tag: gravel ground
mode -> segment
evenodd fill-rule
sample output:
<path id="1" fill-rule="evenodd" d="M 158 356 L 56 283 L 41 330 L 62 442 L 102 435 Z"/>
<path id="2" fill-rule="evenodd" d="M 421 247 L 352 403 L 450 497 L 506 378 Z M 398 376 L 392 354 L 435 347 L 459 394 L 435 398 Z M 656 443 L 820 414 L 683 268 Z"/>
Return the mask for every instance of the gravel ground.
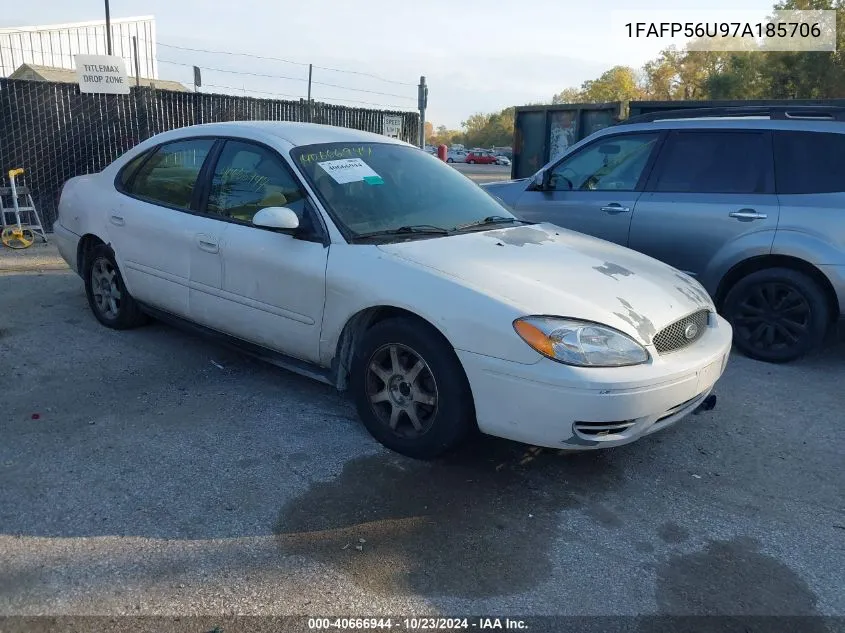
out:
<path id="1" fill-rule="evenodd" d="M 157 322 L 135 331 L 115 332 L 98 325 L 86 305 L 82 280 L 68 271 L 55 270 L 55 252 L 31 250 L 33 273 L 0 258 L 0 379 L 5 395 L 0 425 L 0 615 L 379 614 L 461 613 L 590 615 L 681 614 L 845 615 L 845 426 L 844 421 L 845 345 L 835 345 L 816 356 L 787 366 L 764 365 L 735 355 L 718 387 L 718 407 L 665 432 L 615 450 L 566 456 L 493 439 L 481 441 L 445 461 L 421 464 L 383 450 L 363 430 L 348 399 L 328 387 L 253 360 Z M 811 620 L 802 630 L 827 630 L 820 620 Z M 639 624 L 637 631 L 658 630 L 654 625 Z"/>

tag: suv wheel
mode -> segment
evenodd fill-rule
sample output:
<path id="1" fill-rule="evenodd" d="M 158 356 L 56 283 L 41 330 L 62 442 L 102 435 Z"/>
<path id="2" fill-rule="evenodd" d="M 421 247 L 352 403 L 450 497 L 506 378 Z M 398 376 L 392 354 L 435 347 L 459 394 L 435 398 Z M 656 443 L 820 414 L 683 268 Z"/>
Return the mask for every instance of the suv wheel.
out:
<path id="1" fill-rule="evenodd" d="M 454 351 L 438 332 L 418 321 L 406 318 L 394 318 L 377 323 L 367 332 L 357 348 L 351 369 L 350 389 L 359 415 L 369 432 L 384 446 L 407 456 L 419 459 L 432 459 L 455 448 L 464 441 L 475 427 L 472 394 L 461 364 Z"/>
<path id="2" fill-rule="evenodd" d="M 795 270 L 783 268 L 770 268 L 749 274 L 734 285 L 728 293 L 723 304 L 723 313 L 734 329 L 734 343 L 740 352 L 757 360 L 779 363 L 795 360 L 816 349 L 824 340 L 829 324 L 829 307 L 824 292 L 812 278 Z"/>

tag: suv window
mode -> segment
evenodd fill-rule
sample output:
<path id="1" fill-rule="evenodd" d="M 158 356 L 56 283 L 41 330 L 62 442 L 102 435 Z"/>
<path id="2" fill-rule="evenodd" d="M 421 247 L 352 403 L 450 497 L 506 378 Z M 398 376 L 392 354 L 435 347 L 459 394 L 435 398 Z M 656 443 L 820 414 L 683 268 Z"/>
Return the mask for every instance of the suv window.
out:
<path id="1" fill-rule="evenodd" d="M 726 194 L 763 193 L 771 191 L 771 152 L 767 132 L 693 131 L 689 132 L 673 132 L 667 140 L 655 169 L 656 177 L 652 189 L 657 192 L 688 193 L 722 193 Z"/>
<path id="2" fill-rule="evenodd" d="M 799 194 L 841 192 L 845 190 L 845 134 L 814 132 L 790 132 L 775 132 L 775 164 L 777 192 L 781 194 Z"/>
<path id="3" fill-rule="evenodd" d="M 130 193 L 143 199 L 173 207 L 186 209 L 190 207 L 197 178 L 204 162 L 214 143 L 212 139 L 194 139 L 173 142 L 160 146 L 138 172 L 132 183 Z"/>
<path id="4" fill-rule="evenodd" d="M 269 207 L 287 207 L 294 211 L 302 223 L 305 209 L 305 194 L 279 156 L 273 151 L 256 144 L 237 141 L 227 141 L 217 162 L 212 178 L 206 212 L 242 222 L 251 223 L 254 215 L 261 209 Z"/>
<path id="5" fill-rule="evenodd" d="M 603 190 L 634 191 L 659 137 L 659 132 L 614 136 L 595 142 L 565 159 L 552 170 L 550 185 L 553 189 L 562 191 L 575 190 Z"/>

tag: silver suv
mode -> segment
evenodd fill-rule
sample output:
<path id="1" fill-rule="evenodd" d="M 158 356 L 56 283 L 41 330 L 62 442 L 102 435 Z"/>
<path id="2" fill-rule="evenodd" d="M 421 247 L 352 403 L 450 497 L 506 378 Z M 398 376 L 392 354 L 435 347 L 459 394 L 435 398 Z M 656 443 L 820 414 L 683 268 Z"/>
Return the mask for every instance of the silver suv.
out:
<path id="1" fill-rule="evenodd" d="M 734 346 L 752 358 L 772 362 L 792 361 L 819 347 L 845 313 L 845 107 L 753 107 L 683 110 L 638 116 L 588 136 L 529 179 L 482 185 L 524 219 L 548 222 L 617 243 L 650 255 L 696 277 L 713 297 L 719 310 L 734 326 Z"/>

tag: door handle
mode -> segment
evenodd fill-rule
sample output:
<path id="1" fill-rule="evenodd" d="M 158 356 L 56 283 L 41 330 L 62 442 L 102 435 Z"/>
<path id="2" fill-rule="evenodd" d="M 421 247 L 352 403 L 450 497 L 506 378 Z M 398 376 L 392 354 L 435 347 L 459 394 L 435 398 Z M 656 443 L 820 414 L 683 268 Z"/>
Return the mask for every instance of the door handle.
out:
<path id="1" fill-rule="evenodd" d="M 750 221 L 758 219 L 766 219 L 768 214 L 759 213 L 752 209 L 743 209 L 738 211 L 732 212 L 729 213 L 729 217 L 735 218 L 744 221 Z"/>
<path id="2" fill-rule="evenodd" d="M 218 242 L 213 238 L 207 235 L 203 234 L 198 234 L 196 237 L 197 244 L 200 249 L 212 253 L 217 253 L 219 249 Z"/>
<path id="3" fill-rule="evenodd" d="M 125 221 L 123 217 L 121 216 L 115 215 L 113 213 L 110 217 L 110 222 L 115 225 L 118 226 L 123 226 L 125 225 Z"/>
<path id="4" fill-rule="evenodd" d="M 601 211 L 610 214 L 617 214 L 621 213 L 630 212 L 630 207 L 624 207 L 617 203 L 611 203 L 607 205 L 600 208 Z"/>

